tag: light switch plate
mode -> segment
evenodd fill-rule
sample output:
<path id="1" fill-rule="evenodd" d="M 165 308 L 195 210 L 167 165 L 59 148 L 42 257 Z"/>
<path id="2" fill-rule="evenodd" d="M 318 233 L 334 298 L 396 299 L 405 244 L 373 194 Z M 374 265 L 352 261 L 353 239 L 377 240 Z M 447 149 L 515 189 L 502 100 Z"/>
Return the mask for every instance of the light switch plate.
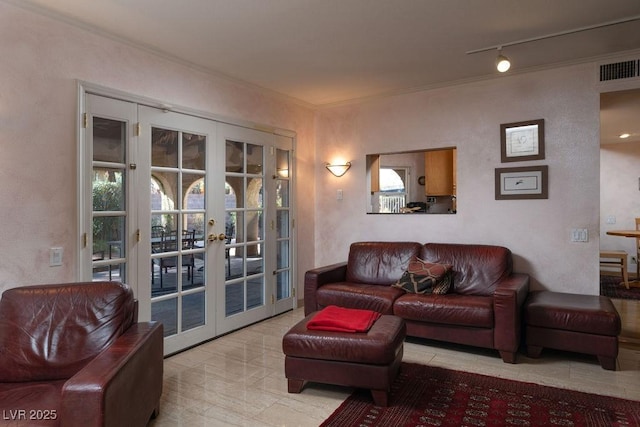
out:
<path id="1" fill-rule="evenodd" d="M 54 247 L 50 248 L 50 266 L 52 267 L 57 266 L 61 266 L 62 265 L 63 253 L 63 248 L 61 247 Z"/>
<path id="2" fill-rule="evenodd" d="M 574 242 L 588 242 L 588 229 L 584 228 L 573 228 L 571 232 L 571 241 Z"/>

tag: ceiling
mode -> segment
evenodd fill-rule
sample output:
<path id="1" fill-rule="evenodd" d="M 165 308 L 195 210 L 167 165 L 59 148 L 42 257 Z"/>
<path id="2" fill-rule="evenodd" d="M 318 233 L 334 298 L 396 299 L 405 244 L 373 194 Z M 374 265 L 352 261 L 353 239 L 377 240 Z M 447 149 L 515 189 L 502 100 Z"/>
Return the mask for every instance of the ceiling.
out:
<path id="1" fill-rule="evenodd" d="M 141 46 L 208 71 L 282 94 L 313 106 L 322 106 L 379 96 L 425 89 L 498 76 L 494 66 L 498 49 L 472 54 L 465 52 L 486 47 L 505 45 L 503 52 L 512 60 L 512 73 L 552 66 L 640 48 L 640 20 L 506 47 L 513 42 L 640 16 L 640 0 L 287 0 L 54 0 L 4 0 L 10 3 L 45 13 L 102 34 Z"/>
<path id="2" fill-rule="evenodd" d="M 306 0 L 16 0 L 3 1 L 57 18 L 97 33 L 135 45 L 208 72 L 268 90 L 314 107 L 318 107 L 490 78 L 500 78 L 495 66 L 498 45 L 512 61 L 511 74 L 622 54 L 640 49 L 640 20 L 522 43 L 512 43 L 640 17 L 640 0 Z M 633 134 L 627 141 L 640 140 L 640 90 L 602 96 L 601 130 L 602 143 L 622 142 L 617 136 L 624 131 Z M 471 54 L 465 52 L 494 46 L 488 51 Z"/>
<path id="3" fill-rule="evenodd" d="M 640 89 L 622 91 L 605 93 L 601 94 L 600 105 L 600 123 L 601 145 L 629 142 L 640 142 Z M 624 140 L 619 137 L 624 133 L 628 133 L 630 136 Z"/>

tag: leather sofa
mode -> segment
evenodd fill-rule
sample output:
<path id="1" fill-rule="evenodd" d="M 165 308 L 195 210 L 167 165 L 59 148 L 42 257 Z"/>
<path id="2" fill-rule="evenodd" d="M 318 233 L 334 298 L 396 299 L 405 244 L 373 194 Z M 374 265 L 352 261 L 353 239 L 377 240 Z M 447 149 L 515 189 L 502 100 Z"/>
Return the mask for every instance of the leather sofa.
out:
<path id="1" fill-rule="evenodd" d="M 0 425 L 19 426 L 114 426 L 145 426 L 151 417 L 157 415 L 162 391 L 163 361 L 163 325 L 156 322 L 137 322 L 137 304 L 129 287 L 115 282 L 88 282 L 84 283 L 19 287 L 5 290 L 0 301 Z"/>
<path id="2" fill-rule="evenodd" d="M 305 315 L 331 305 L 376 311 L 401 317 L 406 323 L 408 336 L 418 337 L 494 349 L 498 350 L 504 362 L 514 363 L 521 340 L 521 327 L 524 303 L 529 292 L 529 275 L 512 272 L 512 255 L 509 249 L 498 246 L 463 244 L 400 242 L 358 242 L 351 244 L 347 261 L 310 270 L 305 273 L 304 298 Z M 444 295 L 409 293 L 391 285 L 400 279 L 413 256 L 432 263 L 452 265 L 453 282 L 450 291 Z"/>

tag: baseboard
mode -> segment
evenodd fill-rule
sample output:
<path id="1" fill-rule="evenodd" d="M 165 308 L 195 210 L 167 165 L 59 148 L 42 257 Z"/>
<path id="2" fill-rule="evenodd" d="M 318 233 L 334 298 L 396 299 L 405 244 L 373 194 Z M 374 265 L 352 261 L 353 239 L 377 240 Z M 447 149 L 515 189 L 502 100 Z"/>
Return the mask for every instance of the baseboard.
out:
<path id="1" fill-rule="evenodd" d="M 605 276 L 622 277 L 622 276 L 619 271 L 617 272 L 612 271 L 600 270 L 600 276 Z M 637 274 L 629 272 L 628 275 L 629 280 L 636 279 L 638 278 Z"/>

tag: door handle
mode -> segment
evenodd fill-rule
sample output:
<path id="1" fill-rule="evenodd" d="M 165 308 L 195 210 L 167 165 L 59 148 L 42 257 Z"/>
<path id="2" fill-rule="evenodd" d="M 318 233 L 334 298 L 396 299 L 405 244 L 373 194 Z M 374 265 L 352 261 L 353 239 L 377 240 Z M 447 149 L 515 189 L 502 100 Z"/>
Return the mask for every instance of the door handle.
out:
<path id="1" fill-rule="evenodd" d="M 226 240 L 226 235 L 224 233 L 220 233 L 218 237 L 219 240 L 222 241 Z"/>
<path id="2" fill-rule="evenodd" d="M 217 236 L 214 234 L 209 234 L 207 240 L 210 242 L 216 241 L 217 240 Z"/>

